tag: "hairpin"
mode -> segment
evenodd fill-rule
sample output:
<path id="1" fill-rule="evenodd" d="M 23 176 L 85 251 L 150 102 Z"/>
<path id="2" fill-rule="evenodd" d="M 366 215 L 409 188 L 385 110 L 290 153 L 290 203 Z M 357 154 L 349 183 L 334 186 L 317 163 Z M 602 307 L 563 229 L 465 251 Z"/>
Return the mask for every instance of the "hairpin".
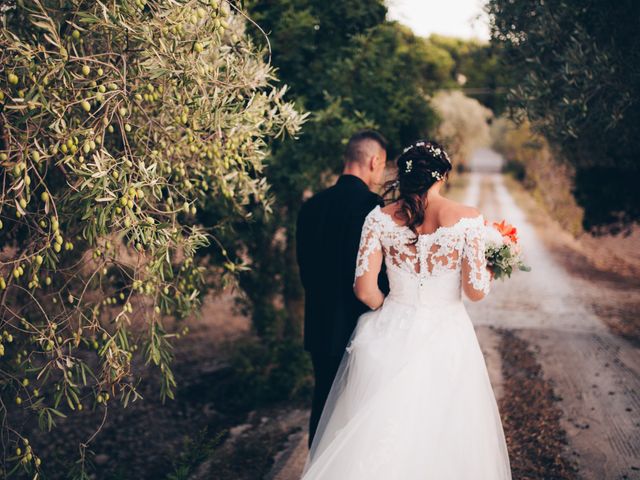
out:
<path id="1" fill-rule="evenodd" d="M 412 160 L 408 160 L 405 165 L 405 173 L 410 173 L 412 169 Z"/>

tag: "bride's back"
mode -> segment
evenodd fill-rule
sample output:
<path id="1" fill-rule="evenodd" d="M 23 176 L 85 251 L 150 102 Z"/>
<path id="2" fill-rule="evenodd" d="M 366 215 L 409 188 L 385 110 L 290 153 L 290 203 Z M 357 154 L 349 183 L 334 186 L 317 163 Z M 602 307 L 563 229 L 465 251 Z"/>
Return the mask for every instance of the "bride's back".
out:
<path id="1" fill-rule="evenodd" d="M 484 254 L 484 219 L 475 208 L 465 206 L 442 197 L 439 192 L 452 168 L 449 157 L 439 144 L 428 141 L 419 141 L 406 148 L 397 160 L 398 174 L 389 191 L 394 190 L 399 200 L 383 208 L 377 207 L 367 217 L 363 226 L 359 254 L 356 266 L 355 294 L 363 301 L 376 300 L 367 305 L 374 305 L 381 300 L 375 279 L 383 261 L 387 267 L 392 297 L 402 291 L 410 302 L 412 296 L 434 296 L 434 299 L 460 297 L 461 287 L 471 300 L 480 300 L 489 289 L 489 281 Z"/>
<path id="2" fill-rule="evenodd" d="M 371 212 L 365 221 L 356 271 L 356 277 L 368 269 L 367 254 L 377 248 L 382 250 L 391 288 L 391 296 L 410 302 L 459 300 L 461 287 L 471 299 L 483 296 L 480 292 L 486 291 L 488 284 L 487 273 L 484 269 L 484 248 L 483 233 L 484 219 L 475 208 L 465 206 L 441 197 L 435 197 L 427 202 L 427 213 L 422 224 L 416 227 L 416 233 L 402 223 L 401 203 L 396 202 L 383 208 L 377 207 Z"/>

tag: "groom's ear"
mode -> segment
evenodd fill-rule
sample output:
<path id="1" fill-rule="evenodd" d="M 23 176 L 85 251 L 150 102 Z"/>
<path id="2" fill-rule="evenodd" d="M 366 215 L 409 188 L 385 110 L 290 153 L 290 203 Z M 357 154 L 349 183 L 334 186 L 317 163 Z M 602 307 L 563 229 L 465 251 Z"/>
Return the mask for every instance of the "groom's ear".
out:
<path id="1" fill-rule="evenodd" d="M 376 168 L 379 161 L 379 159 L 378 155 L 371 155 L 368 160 L 368 168 L 370 171 L 374 171 Z"/>

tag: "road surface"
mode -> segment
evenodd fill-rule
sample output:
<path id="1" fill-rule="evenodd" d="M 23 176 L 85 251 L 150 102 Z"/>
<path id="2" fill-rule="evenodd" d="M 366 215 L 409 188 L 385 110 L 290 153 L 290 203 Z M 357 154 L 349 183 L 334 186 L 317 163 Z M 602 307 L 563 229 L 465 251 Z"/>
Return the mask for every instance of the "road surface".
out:
<path id="1" fill-rule="evenodd" d="M 558 404 L 563 413 L 561 424 L 568 434 L 569 453 L 578 464 L 580 479 L 640 479 L 640 350 L 627 341 L 611 333 L 603 320 L 596 315 L 594 306 L 621 293 L 618 285 L 610 285 L 571 275 L 548 248 L 504 185 L 503 175 L 490 172 L 497 154 L 487 150 L 477 151 L 472 163 L 475 172 L 470 174 L 465 203 L 479 206 L 486 218 L 492 220 L 506 219 L 517 226 L 527 261 L 533 268 L 532 273 L 515 275 L 509 282 L 495 282 L 490 296 L 484 301 L 468 306 L 469 313 L 476 327 L 491 326 L 510 329 L 533 345 L 545 377 L 552 380 L 555 392 L 561 399 Z M 626 292 L 631 295 L 639 292 Z"/>

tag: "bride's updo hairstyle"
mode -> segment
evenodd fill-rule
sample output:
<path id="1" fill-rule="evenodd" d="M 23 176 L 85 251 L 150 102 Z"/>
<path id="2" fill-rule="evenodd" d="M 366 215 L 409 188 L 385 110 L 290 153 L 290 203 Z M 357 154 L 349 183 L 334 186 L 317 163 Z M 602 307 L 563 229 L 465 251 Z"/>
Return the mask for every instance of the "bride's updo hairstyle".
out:
<path id="1" fill-rule="evenodd" d="M 423 223 L 425 215 L 426 192 L 438 181 L 446 177 L 451 169 L 452 165 L 447 154 L 441 145 L 433 141 L 421 140 L 405 148 L 397 160 L 398 174 L 397 179 L 391 183 L 391 187 L 387 192 L 397 189 L 396 200 L 402 200 L 400 208 L 396 214 L 417 236 L 417 227 Z"/>

